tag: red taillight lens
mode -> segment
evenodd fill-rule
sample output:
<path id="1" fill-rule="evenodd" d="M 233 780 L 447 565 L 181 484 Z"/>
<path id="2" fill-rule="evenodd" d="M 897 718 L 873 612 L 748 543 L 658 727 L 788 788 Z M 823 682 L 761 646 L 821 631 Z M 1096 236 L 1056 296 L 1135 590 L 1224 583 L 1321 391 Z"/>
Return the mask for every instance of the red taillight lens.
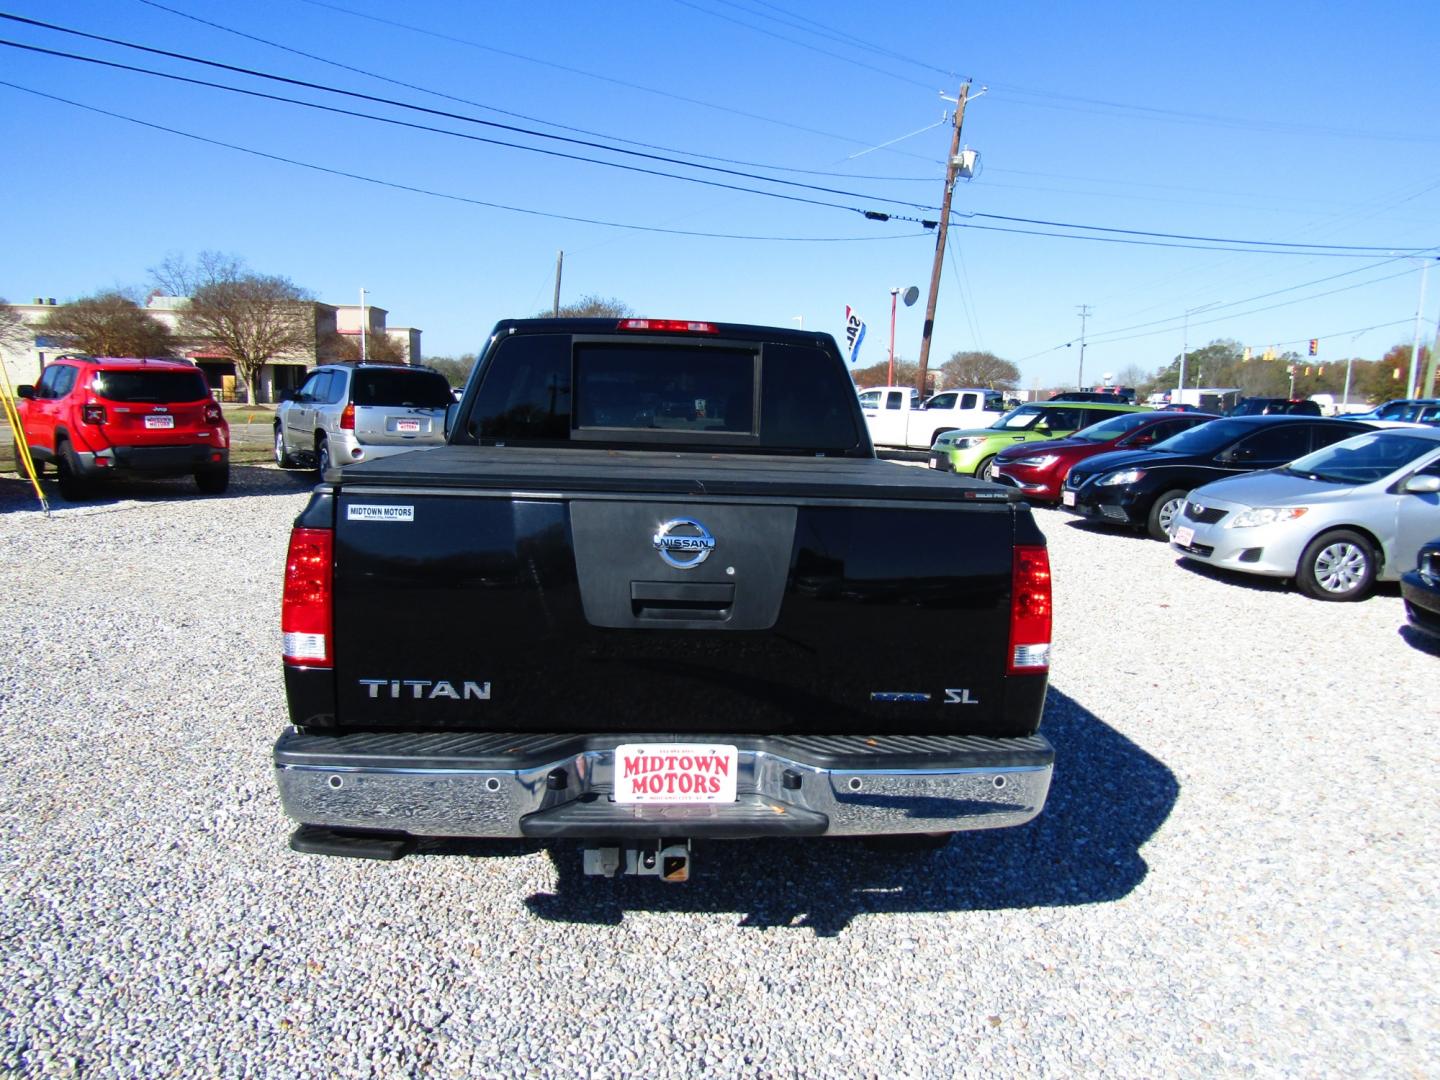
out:
<path id="1" fill-rule="evenodd" d="M 211 401 L 205 404 L 203 414 L 205 423 L 212 425 L 217 425 L 221 423 L 223 416 L 222 411 L 218 403 Z"/>
<path id="2" fill-rule="evenodd" d="M 315 667 L 332 667 L 331 643 L 333 628 L 333 532 L 329 529 L 297 528 L 292 530 L 286 564 L 282 603 L 283 654 L 285 662 Z"/>
<path id="3" fill-rule="evenodd" d="M 659 331 L 681 333 L 718 333 L 718 329 L 713 323 L 668 319 L 632 319 L 621 320 L 617 328 L 621 330 L 644 331 Z"/>
<path id="4" fill-rule="evenodd" d="M 353 404 L 347 404 L 340 417 L 340 428 L 347 430 L 355 430 L 355 406 Z"/>
<path id="5" fill-rule="evenodd" d="M 87 424 L 96 425 L 103 425 L 106 420 L 106 414 L 105 409 L 102 405 L 94 404 L 87 404 L 82 407 L 82 421 Z"/>
<path id="6" fill-rule="evenodd" d="M 1052 628 L 1052 594 L 1050 566 L 1047 549 L 1043 546 L 1016 546 L 1013 557 L 1012 590 L 1009 651 L 1007 665 L 1007 674 L 1040 673 L 1048 670 Z"/>

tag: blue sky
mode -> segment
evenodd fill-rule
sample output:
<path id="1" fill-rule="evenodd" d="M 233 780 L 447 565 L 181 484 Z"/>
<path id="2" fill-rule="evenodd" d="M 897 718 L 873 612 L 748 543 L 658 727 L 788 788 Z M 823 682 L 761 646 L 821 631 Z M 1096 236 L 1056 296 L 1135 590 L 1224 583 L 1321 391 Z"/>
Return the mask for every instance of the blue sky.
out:
<path id="1" fill-rule="evenodd" d="M 147 269 L 172 252 L 227 251 L 260 271 L 285 274 L 333 304 L 357 301 L 360 286 L 400 324 L 420 326 L 429 356 L 475 351 L 496 319 L 549 307 L 557 249 L 565 250 L 563 299 L 610 294 L 643 314 L 806 326 L 843 337 L 844 307 L 853 304 L 870 325 L 861 362 L 884 359 L 889 320 L 889 289 L 918 284 L 922 301 L 897 318 L 897 355 L 917 356 L 934 236 L 915 223 L 868 221 L 857 210 L 934 218 L 948 142 L 940 91 L 953 95 L 964 76 L 990 88 L 966 109 L 963 142 L 981 153 L 981 171 L 957 185 L 931 363 L 982 348 L 1020 363 L 1025 386 L 1075 380 L 1081 304 L 1089 305 L 1085 381 L 1129 366 L 1152 370 L 1179 353 L 1187 309 L 1191 347 L 1222 337 L 1302 351 L 1318 336 L 1322 359 L 1375 358 L 1413 336 L 1422 260 L 1393 254 L 1410 248 L 1440 253 L 1440 111 L 1432 55 L 1440 42 L 1440 4 L 956 5 L 805 0 L 649 0 L 611 5 L 535 1 L 521 6 L 424 0 L 9 0 L 0 10 L 89 33 L 538 131 L 708 163 L 752 175 L 724 176 L 254 79 L 8 21 L 0 38 L 481 136 L 836 205 L 746 193 L 385 124 L 6 48 L 0 80 L 271 156 L 204 143 L 0 85 L 0 144 L 7 148 L 0 293 L 13 301 L 52 295 L 64 301 L 114 285 L 145 285 Z M 1246 241 L 1244 252 L 1146 246 L 1073 239 L 1073 230 L 977 215 Z M 631 226 L 777 239 L 683 236 L 527 215 L 401 188 Z M 1354 246 L 1366 253 L 1258 254 L 1252 241 Z M 1440 269 L 1430 275 L 1423 334 L 1427 341 L 1440 311 Z M 200 19 L 360 70 L 355 72 L 194 21 Z M 282 158 L 400 185 L 400 189 L 300 167 Z M 1071 233 L 1071 237 L 985 231 L 973 226 Z M 831 189 L 783 187 L 754 176 Z"/>

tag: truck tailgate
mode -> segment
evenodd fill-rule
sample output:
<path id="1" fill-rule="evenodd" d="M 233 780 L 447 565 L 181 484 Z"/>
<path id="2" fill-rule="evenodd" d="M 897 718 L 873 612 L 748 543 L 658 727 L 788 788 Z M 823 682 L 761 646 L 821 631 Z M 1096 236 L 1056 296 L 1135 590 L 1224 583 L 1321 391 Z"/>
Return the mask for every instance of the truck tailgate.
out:
<path id="1" fill-rule="evenodd" d="M 1027 735 L 1035 731 L 1043 702 L 1045 675 L 1006 675 L 1014 543 L 1044 543 L 1026 508 L 991 486 L 878 461 L 449 446 L 350 467 L 329 499 L 335 527 L 335 653 L 334 684 L 334 726 L 344 730 L 546 732 L 619 732 Z"/>

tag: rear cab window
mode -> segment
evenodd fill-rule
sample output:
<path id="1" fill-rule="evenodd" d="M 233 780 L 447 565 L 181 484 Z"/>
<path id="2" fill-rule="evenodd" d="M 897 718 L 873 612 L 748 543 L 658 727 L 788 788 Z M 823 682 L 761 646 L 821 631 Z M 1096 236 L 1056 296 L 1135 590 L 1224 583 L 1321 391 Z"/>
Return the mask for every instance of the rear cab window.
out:
<path id="1" fill-rule="evenodd" d="M 679 449 L 725 449 L 764 452 L 859 453 L 866 444 L 858 426 L 858 399 L 844 374 L 830 369 L 839 361 L 820 348 L 774 342 L 710 340 L 699 342 L 658 338 L 619 340 L 610 335 L 517 334 L 499 342 L 487 364 L 467 428 L 470 438 L 489 444 L 644 446 L 669 445 Z"/>

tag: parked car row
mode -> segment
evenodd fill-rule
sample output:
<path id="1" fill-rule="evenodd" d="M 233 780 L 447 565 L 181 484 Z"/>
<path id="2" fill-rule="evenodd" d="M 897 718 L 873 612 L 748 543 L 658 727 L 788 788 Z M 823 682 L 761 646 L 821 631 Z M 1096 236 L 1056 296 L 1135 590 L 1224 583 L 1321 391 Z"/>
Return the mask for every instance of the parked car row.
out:
<path id="1" fill-rule="evenodd" d="M 1364 598 L 1377 581 L 1401 581 L 1409 621 L 1420 630 L 1440 635 L 1440 427 L 1415 423 L 1316 417 L 1304 411 L 1254 409 L 1223 417 L 1205 413 L 1119 409 L 1065 438 L 1057 405 L 1048 402 L 1016 409 L 985 430 L 950 433 L 938 439 L 929 463 L 934 468 L 974 472 L 1095 523 L 1142 530 L 1195 562 L 1225 570 L 1294 580 L 1301 593 L 1319 600 L 1342 601 Z M 1018 445 L 999 445 L 1019 433 Z"/>

